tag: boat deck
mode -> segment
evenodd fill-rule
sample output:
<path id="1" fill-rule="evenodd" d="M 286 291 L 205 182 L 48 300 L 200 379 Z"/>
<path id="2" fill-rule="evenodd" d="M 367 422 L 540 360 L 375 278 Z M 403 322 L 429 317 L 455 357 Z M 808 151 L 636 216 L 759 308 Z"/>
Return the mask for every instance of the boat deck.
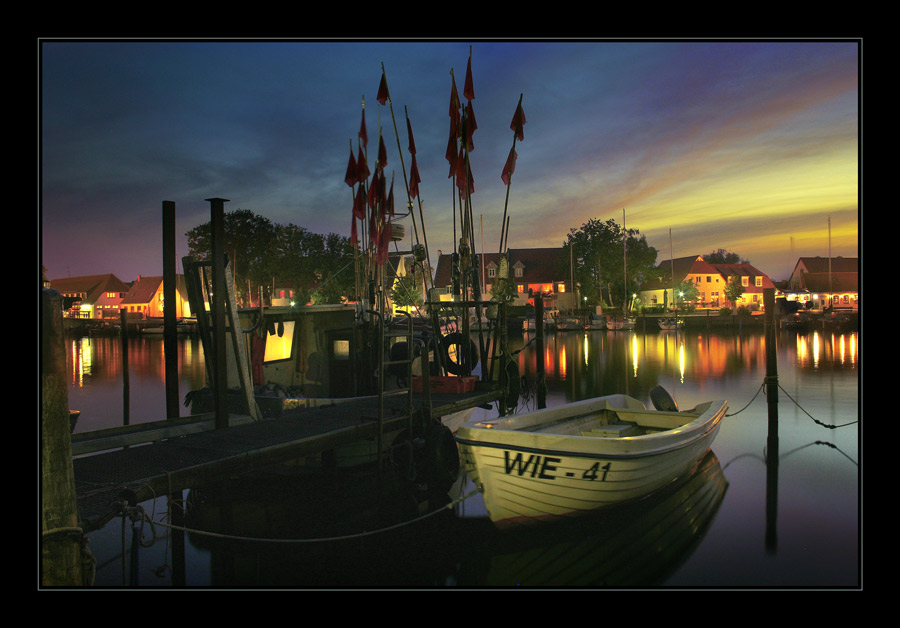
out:
<path id="1" fill-rule="evenodd" d="M 79 516 L 82 528 L 87 532 L 100 528 L 121 512 L 120 503 L 127 499 L 130 505 L 215 481 L 225 474 L 253 471 L 271 465 L 323 453 L 338 447 L 378 436 L 378 402 L 376 398 L 290 412 L 280 417 L 255 421 L 247 417 L 231 415 L 228 428 L 216 429 L 211 419 L 183 418 L 73 435 L 74 473 Z M 433 416 L 438 417 L 490 403 L 500 397 L 500 391 L 491 390 L 462 394 L 431 395 Z M 405 399 L 387 396 L 384 401 L 385 415 L 383 430 L 387 433 L 405 428 L 409 422 Z M 119 448 L 90 455 L 78 454 L 105 449 L 107 445 Z M 421 395 L 415 395 L 416 408 L 421 407 Z"/>

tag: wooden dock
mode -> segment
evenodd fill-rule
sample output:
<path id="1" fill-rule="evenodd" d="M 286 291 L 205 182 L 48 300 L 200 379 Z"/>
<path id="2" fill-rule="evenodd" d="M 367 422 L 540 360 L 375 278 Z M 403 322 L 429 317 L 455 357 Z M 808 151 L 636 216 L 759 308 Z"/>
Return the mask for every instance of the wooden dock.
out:
<path id="1" fill-rule="evenodd" d="M 229 427 L 216 429 L 214 419 L 207 417 L 186 417 L 74 435 L 72 441 L 75 486 L 80 525 L 85 532 L 97 530 L 122 512 L 122 501 L 134 506 L 144 501 L 217 481 L 229 474 L 246 473 L 272 465 L 324 453 L 341 446 L 378 437 L 378 399 L 374 398 L 291 412 L 281 417 L 255 421 L 245 416 L 230 416 Z M 432 416 L 436 418 L 490 403 L 501 397 L 497 389 L 472 393 L 431 396 Z M 383 432 L 388 433 L 403 429 L 410 423 L 405 400 L 400 397 L 385 397 Z M 421 412 L 421 403 L 417 403 L 413 414 Z"/>

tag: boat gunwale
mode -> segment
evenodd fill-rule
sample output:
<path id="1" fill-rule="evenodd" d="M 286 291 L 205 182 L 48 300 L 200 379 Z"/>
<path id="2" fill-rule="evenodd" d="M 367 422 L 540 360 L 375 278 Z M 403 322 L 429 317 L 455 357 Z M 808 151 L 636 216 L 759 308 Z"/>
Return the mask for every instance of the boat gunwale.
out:
<path id="1" fill-rule="evenodd" d="M 499 428 L 478 427 L 474 422 L 461 425 L 455 439 L 459 445 L 475 448 L 479 447 L 593 459 L 630 459 L 661 455 L 684 448 L 706 437 L 720 426 L 728 407 L 725 399 L 708 402 L 708 408 L 698 416 L 680 427 L 644 435 L 620 437 L 601 437 L 590 435 L 541 433 Z M 556 438 L 553 449 L 532 445 L 514 444 L 501 437 L 513 437 L 526 434 Z M 633 451 L 617 451 L 615 447 L 621 447 L 625 444 L 650 447 Z M 493 437 L 489 442 L 478 438 L 489 434 Z"/>

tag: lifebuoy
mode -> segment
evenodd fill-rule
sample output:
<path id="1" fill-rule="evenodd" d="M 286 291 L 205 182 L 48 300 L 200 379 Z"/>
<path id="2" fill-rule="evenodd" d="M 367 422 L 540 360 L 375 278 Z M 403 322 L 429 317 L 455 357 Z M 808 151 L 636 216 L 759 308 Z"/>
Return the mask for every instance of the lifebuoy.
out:
<path id="1" fill-rule="evenodd" d="M 453 332 L 441 337 L 440 341 L 440 345 L 442 353 L 442 362 L 448 372 L 461 376 L 470 374 L 479 361 L 477 344 L 470 338 L 467 338 L 462 332 Z M 450 355 L 450 348 L 455 346 L 456 361 Z M 465 341 L 468 341 L 470 349 L 468 353 L 462 350 L 465 346 Z"/>

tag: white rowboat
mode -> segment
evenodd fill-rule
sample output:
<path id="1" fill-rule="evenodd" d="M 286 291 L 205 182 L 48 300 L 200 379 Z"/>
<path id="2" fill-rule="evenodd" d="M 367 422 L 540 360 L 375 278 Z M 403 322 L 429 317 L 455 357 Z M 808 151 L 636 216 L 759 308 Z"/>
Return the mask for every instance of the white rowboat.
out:
<path id="1" fill-rule="evenodd" d="M 456 438 L 468 473 L 483 494 L 489 517 L 500 528 L 568 518 L 647 496 L 689 472 L 710 448 L 727 409 L 727 401 L 710 401 L 686 412 L 649 410 L 637 399 L 619 394 L 586 400 L 522 415 L 466 423 L 460 427 Z"/>

